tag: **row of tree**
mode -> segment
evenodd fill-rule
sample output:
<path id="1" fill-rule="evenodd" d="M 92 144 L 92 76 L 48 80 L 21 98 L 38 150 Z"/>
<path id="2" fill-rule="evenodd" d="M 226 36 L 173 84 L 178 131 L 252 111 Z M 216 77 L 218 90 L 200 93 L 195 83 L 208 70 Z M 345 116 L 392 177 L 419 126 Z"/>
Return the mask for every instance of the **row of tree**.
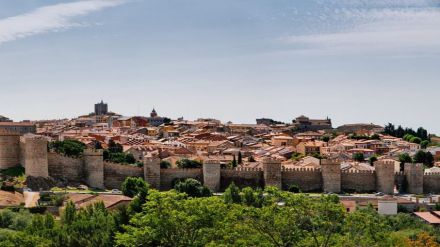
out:
<path id="1" fill-rule="evenodd" d="M 399 160 L 403 166 L 404 163 L 421 163 L 425 165 L 427 167 L 433 167 L 434 163 L 434 157 L 431 152 L 426 152 L 422 150 L 420 150 L 412 157 L 407 153 L 403 153 L 399 155 Z"/>
<path id="2" fill-rule="evenodd" d="M 162 192 L 150 189 L 143 179 L 129 177 L 121 188 L 124 194 L 134 198 L 129 207 L 122 207 L 115 211 L 107 211 L 101 202 L 83 209 L 76 209 L 74 203 L 68 203 L 59 220 L 49 215 L 32 215 L 25 211 L 13 212 L 9 210 L 0 211 L 0 246 L 47 247 L 64 246 L 68 247 L 147 246 L 261 246 L 265 247 L 280 246 L 318 247 L 341 246 L 347 247 L 392 246 L 412 247 L 416 246 L 439 246 L 439 230 L 425 224 L 408 214 L 387 217 L 381 216 L 372 208 L 361 209 L 349 214 L 344 210 L 337 196 L 329 195 L 318 197 L 311 197 L 304 194 L 294 194 L 269 187 L 264 190 L 247 188 L 241 189 L 232 184 L 222 196 L 213 196 L 196 180 L 186 180 L 177 183 L 174 191 Z"/>
<path id="3" fill-rule="evenodd" d="M 400 125 L 396 128 L 393 124 L 389 123 L 389 124 L 385 126 L 384 133 L 395 137 L 402 138 L 406 135 L 409 135 L 420 138 L 422 141 L 427 140 L 429 141 L 429 134 L 427 130 L 422 127 L 420 127 L 415 131 L 411 128 L 404 128 Z"/>

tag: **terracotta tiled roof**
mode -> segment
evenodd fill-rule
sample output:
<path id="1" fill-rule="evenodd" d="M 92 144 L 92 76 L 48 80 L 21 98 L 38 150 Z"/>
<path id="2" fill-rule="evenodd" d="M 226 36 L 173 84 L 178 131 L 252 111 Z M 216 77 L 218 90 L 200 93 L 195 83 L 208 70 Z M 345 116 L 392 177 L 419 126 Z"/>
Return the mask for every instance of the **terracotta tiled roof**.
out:
<path id="1" fill-rule="evenodd" d="M 440 218 L 436 215 L 430 212 L 415 212 L 414 214 L 417 216 L 430 224 L 440 224 Z"/>

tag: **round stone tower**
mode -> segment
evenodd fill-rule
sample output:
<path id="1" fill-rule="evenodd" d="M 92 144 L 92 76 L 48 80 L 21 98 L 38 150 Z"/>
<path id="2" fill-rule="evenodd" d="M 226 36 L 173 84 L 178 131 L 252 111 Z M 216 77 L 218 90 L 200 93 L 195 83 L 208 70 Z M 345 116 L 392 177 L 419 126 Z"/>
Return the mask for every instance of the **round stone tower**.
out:
<path id="1" fill-rule="evenodd" d="M 395 166 L 393 161 L 378 161 L 374 163 L 376 175 L 376 188 L 377 192 L 381 192 L 387 194 L 393 194 L 394 192 L 394 182 L 395 172 L 394 168 Z"/>
<path id="2" fill-rule="evenodd" d="M 24 137 L 25 145 L 24 144 L 25 149 L 24 152 L 25 170 L 26 176 L 38 177 L 42 177 L 46 178 L 49 177 L 48 168 L 48 160 L 47 139 L 41 136 L 30 135 Z"/>
<path id="3" fill-rule="evenodd" d="M 0 170 L 10 168 L 19 165 L 20 143 L 20 135 L 16 133 L 14 133 L 4 130 L 0 130 Z"/>

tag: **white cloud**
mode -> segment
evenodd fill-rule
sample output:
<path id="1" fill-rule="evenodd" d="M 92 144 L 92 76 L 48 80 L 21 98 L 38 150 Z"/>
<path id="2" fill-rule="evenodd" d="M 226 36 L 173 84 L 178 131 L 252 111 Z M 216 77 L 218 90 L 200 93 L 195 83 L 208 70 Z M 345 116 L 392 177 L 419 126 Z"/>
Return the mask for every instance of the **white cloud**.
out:
<path id="1" fill-rule="evenodd" d="M 332 54 L 351 53 L 386 54 L 393 53 L 402 55 L 403 54 L 440 53 L 440 13 L 438 8 L 432 7 L 425 7 L 423 8 L 406 8 L 358 9 L 360 8 L 343 10 L 343 21 L 355 20 L 352 28 L 326 33 L 320 33 L 309 35 L 296 35 L 281 38 L 282 42 L 289 45 L 293 45 L 294 49 L 301 52 L 328 53 Z"/>
<path id="2" fill-rule="evenodd" d="M 110 7 L 118 6 L 126 2 L 125 0 L 89 0 L 85 1 L 82 1 L 52 5 L 38 8 L 33 11 L 23 14 L 3 19 L 0 19 L 0 44 L 38 34 L 68 29 L 73 27 L 82 26 L 83 24 L 73 21 L 74 17 L 85 15 L 94 12 Z"/>

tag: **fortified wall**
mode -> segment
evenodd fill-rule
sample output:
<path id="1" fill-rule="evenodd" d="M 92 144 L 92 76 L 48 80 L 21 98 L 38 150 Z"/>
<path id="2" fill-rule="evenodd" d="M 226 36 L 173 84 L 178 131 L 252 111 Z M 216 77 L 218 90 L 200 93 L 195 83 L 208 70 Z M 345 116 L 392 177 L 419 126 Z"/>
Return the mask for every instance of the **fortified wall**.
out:
<path id="1" fill-rule="evenodd" d="M 382 161 L 375 162 L 375 171 L 352 172 L 341 170 L 340 162 L 333 160 L 321 160 L 321 169 L 311 169 L 299 168 L 289 169 L 282 167 L 281 163 L 273 160 L 267 159 L 263 161 L 263 168 L 247 168 L 221 169 L 220 162 L 213 160 L 205 161 L 202 169 L 160 169 L 160 158 L 147 156 L 143 160 L 144 168 L 126 165 L 104 162 L 102 150 L 86 150 L 80 158 L 71 158 L 58 154 L 48 152 L 47 141 L 44 137 L 29 135 L 21 136 L 3 131 L 0 134 L 0 169 L 5 169 L 21 165 L 25 168 L 26 175 L 32 177 L 54 178 L 74 183 L 83 183 L 95 188 L 119 189 L 124 180 L 128 177 L 142 177 L 154 188 L 165 190 L 171 189 L 177 181 L 187 178 L 193 178 L 200 181 L 214 192 L 223 191 L 232 183 L 240 187 L 256 187 L 274 186 L 280 188 L 287 189 L 292 185 L 296 185 L 304 192 L 330 192 L 334 193 L 347 192 L 381 192 L 391 195 L 396 187 L 399 191 L 417 194 L 428 193 L 440 193 L 440 173 L 425 173 L 421 164 L 405 164 L 403 172 L 394 173 L 394 164 Z"/>

